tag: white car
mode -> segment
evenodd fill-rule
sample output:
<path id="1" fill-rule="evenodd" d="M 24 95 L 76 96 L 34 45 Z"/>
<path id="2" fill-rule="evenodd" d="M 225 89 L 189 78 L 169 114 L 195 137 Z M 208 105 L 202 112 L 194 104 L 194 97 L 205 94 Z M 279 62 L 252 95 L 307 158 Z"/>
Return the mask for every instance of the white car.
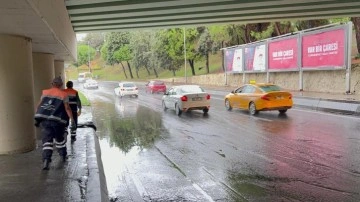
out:
<path id="1" fill-rule="evenodd" d="M 83 88 L 88 89 L 97 89 L 99 88 L 98 83 L 96 80 L 92 79 L 88 79 L 88 81 L 87 79 L 83 85 Z"/>
<path id="2" fill-rule="evenodd" d="M 115 88 L 114 91 L 116 95 L 122 97 L 126 96 L 130 96 L 138 97 L 138 87 L 132 82 L 120 82 L 118 87 Z"/>
<path id="3" fill-rule="evenodd" d="M 210 106 L 210 95 L 203 89 L 197 85 L 181 85 L 179 86 L 175 86 L 171 88 L 166 92 L 162 98 L 162 106 L 164 110 L 171 109 L 175 110 L 176 113 L 179 117 L 183 112 L 193 110 L 202 110 L 205 114 L 208 113 Z"/>

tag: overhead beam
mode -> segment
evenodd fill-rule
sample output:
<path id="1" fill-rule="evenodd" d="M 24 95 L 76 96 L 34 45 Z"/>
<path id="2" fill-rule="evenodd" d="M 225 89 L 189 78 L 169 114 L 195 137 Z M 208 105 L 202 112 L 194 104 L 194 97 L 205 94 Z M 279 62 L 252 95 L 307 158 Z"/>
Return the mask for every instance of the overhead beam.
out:
<path id="1" fill-rule="evenodd" d="M 326 18 L 339 17 L 346 17 L 349 15 L 359 15 L 359 10 L 355 9 L 353 13 L 347 11 L 346 15 L 343 11 L 339 11 L 339 13 L 329 13 L 327 14 L 325 10 L 324 13 L 320 12 L 310 12 L 305 14 L 301 16 L 294 14 L 289 13 L 287 14 L 282 14 L 280 17 L 278 14 L 259 16 L 255 16 L 243 18 L 242 17 L 238 18 L 225 18 L 221 19 L 217 18 L 213 19 L 197 20 L 192 20 L 181 22 L 167 22 L 159 23 L 127 24 L 119 26 L 112 25 L 110 26 L 102 25 L 104 26 L 82 27 L 78 27 L 80 28 L 75 27 L 75 32 L 89 32 L 102 30 L 105 31 L 121 30 L 128 29 L 142 29 L 171 27 L 194 26 L 208 24 L 221 24 L 240 23 L 238 24 L 245 23 L 254 23 L 265 22 L 291 20 L 291 19 L 296 20 L 322 19 Z"/>
<path id="2" fill-rule="evenodd" d="M 238 17 L 255 16 L 259 15 L 261 16 L 280 12 L 284 13 L 285 12 L 297 12 L 297 13 L 313 11 L 322 10 L 320 11 L 327 10 L 329 13 L 340 10 L 350 12 L 360 11 L 360 8 L 355 8 L 360 6 L 360 2 L 355 4 L 349 3 L 340 7 L 340 5 L 329 5 L 305 6 L 281 8 L 271 8 L 252 10 L 233 11 L 212 13 L 191 13 L 174 15 L 168 16 L 164 15 L 154 16 L 156 17 L 148 16 L 141 17 L 135 18 L 130 17 L 122 18 L 117 18 L 113 19 L 111 18 L 95 20 L 79 21 L 73 21 L 72 23 L 74 27 L 88 26 L 109 24 L 115 25 L 115 24 L 138 23 L 155 22 L 181 20 L 183 21 L 195 19 L 202 19 L 230 17 Z"/>
<path id="3" fill-rule="evenodd" d="M 113 6 L 95 7 L 87 8 L 67 6 L 68 11 L 70 15 L 79 14 L 84 14 L 88 15 L 92 13 L 102 13 L 117 12 L 115 13 L 125 12 L 127 13 L 143 11 L 160 10 L 164 11 L 179 8 L 177 9 L 182 9 L 193 12 L 204 10 L 220 11 L 225 9 L 238 8 L 260 7 L 269 6 L 291 5 L 298 4 L 302 3 L 310 5 L 317 2 L 338 3 L 332 0 L 267 0 L 256 0 L 258 1 L 250 0 L 235 1 L 233 0 L 208 0 L 184 0 L 182 1 L 168 1 L 160 3 L 146 3 L 125 5 Z M 201 8 L 201 10 L 198 9 Z"/>

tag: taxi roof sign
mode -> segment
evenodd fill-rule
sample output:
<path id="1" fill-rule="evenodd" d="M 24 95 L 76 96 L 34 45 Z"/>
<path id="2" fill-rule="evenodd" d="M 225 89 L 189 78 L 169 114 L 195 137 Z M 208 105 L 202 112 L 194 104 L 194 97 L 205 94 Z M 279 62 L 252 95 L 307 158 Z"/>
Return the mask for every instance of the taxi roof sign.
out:
<path id="1" fill-rule="evenodd" d="M 252 84 L 256 84 L 256 81 L 254 80 L 250 80 L 249 83 Z"/>

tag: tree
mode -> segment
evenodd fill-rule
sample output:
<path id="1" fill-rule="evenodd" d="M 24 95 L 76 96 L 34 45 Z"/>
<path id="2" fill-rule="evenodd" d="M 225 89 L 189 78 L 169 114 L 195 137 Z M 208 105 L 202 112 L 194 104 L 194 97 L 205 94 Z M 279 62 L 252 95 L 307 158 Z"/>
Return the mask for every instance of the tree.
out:
<path id="1" fill-rule="evenodd" d="M 84 40 L 83 38 L 84 43 L 89 43 L 91 47 L 92 47 L 96 50 L 99 50 L 104 43 L 105 35 L 104 33 L 88 33 L 84 38 Z"/>
<path id="2" fill-rule="evenodd" d="M 123 66 L 122 61 L 126 61 L 128 66 L 129 73 L 132 80 L 134 78 L 133 76 L 131 67 L 129 61 L 132 60 L 132 55 L 131 51 L 129 47 L 129 45 L 122 45 L 118 50 L 114 52 L 113 56 L 114 60 L 116 63 L 120 63 Z"/>
<path id="3" fill-rule="evenodd" d="M 175 29 L 169 29 L 161 31 L 160 31 L 158 36 L 160 40 L 159 47 L 157 47 L 157 51 L 161 52 L 160 56 L 161 55 L 160 59 L 164 61 L 160 61 L 164 66 L 162 67 L 168 68 L 168 70 L 172 71 L 174 76 L 175 76 L 175 71 L 176 71 L 181 68 L 182 65 L 184 60 L 184 53 L 183 40 L 178 40 L 183 38 L 182 31 L 181 29 L 177 28 Z M 169 62 L 167 63 L 169 64 L 164 64 L 165 61 Z"/>
<path id="4" fill-rule="evenodd" d="M 206 62 L 206 72 L 208 73 L 210 72 L 209 67 L 209 53 L 213 52 L 212 51 L 212 46 L 213 42 L 210 34 L 206 27 L 205 29 L 202 33 L 199 39 L 198 46 L 198 51 L 201 55 L 205 56 Z"/>
<path id="5" fill-rule="evenodd" d="M 89 66 L 90 65 L 89 62 L 94 59 L 96 53 L 95 49 L 89 46 L 85 45 L 78 45 L 77 54 L 78 55 L 77 66 L 80 66 L 85 64 Z"/>
<path id="6" fill-rule="evenodd" d="M 132 34 L 130 42 L 131 48 L 133 52 L 133 56 L 132 62 L 136 68 L 137 72 L 138 72 L 141 67 L 144 67 L 149 75 L 150 75 L 151 61 L 150 57 L 152 56 L 151 45 L 150 46 L 151 41 L 151 37 L 153 33 L 149 31 L 137 31 Z"/>
<path id="7" fill-rule="evenodd" d="M 111 32 L 113 33 L 108 33 L 106 36 L 107 57 L 107 63 L 112 65 L 116 63 L 118 63 L 114 57 L 114 52 L 120 49 L 120 47 L 124 45 L 128 45 L 130 42 L 130 33 L 128 32 Z"/>
<path id="8" fill-rule="evenodd" d="M 360 54 L 360 17 L 352 17 L 351 20 L 353 22 L 356 36 L 356 41 L 358 53 Z"/>

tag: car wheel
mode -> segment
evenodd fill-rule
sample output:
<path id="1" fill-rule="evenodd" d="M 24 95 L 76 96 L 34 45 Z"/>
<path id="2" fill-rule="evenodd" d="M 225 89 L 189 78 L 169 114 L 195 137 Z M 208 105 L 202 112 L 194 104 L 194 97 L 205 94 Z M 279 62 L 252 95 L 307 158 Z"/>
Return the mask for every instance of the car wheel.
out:
<path id="1" fill-rule="evenodd" d="M 249 105 L 249 111 L 251 115 L 256 115 L 258 112 L 258 110 L 256 110 L 256 106 L 254 102 L 251 102 Z"/>
<path id="2" fill-rule="evenodd" d="M 279 113 L 282 114 L 283 114 L 287 112 L 287 109 L 282 109 L 284 110 L 279 110 Z"/>
<path id="3" fill-rule="evenodd" d="M 229 100 L 227 98 L 225 101 L 225 108 L 229 111 L 233 110 L 232 109 L 232 107 Z"/>
<path id="4" fill-rule="evenodd" d="M 209 112 L 209 108 L 204 108 L 203 111 L 205 114 Z"/>
<path id="5" fill-rule="evenodd" d="M 154 92 L 153 90 L 150 91 L 152 95 Z"/>
<path id="6" fill-rule="evenodd" d="M 164 101 L 162 101 L 162 107 L 165 112 L 167 109 L 167 108 Z"/>
<path id="7" fill-rule="evenodd" d="M 176 115 L 180 116 L 182 113 L 182 111 L 179 107 L 177 103 L 175 106 Z"/>
<path id="8" fill-rule="evenodd" d="M 135 98 L 138 98 L 138 95 L 134 95 Z"/>

